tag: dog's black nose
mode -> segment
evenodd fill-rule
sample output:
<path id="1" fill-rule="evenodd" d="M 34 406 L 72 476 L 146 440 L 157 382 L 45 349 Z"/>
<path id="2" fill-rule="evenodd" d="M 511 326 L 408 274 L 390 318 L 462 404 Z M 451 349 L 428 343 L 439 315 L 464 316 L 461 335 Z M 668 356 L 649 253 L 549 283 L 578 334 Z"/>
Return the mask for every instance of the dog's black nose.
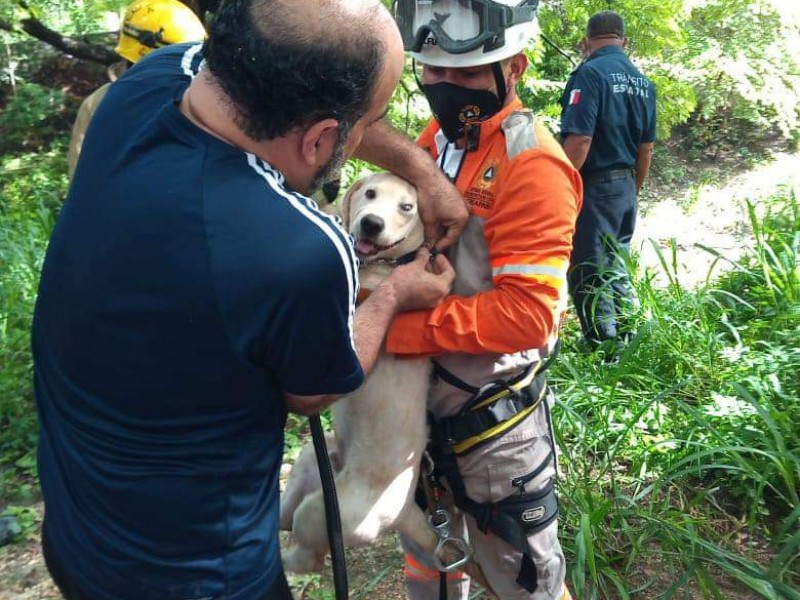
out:
<path id="1" fill-rule="evenodd" d="M 363 233 L 367 236 L 374 236 L 382 232 L 385 226 L 385 222 L 381 217 L 373 215 L 366 215 L 361 219 L 360 227 Z"/>

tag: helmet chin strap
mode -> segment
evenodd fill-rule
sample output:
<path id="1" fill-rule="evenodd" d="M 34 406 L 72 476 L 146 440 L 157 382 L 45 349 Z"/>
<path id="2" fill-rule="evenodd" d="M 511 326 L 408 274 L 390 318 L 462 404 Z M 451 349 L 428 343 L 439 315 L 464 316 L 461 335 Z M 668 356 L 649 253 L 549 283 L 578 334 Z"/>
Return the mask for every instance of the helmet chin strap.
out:
<path id="1" fill-rule="evenodd" d="M 496 81 L 497 93 L 501 106 L 503 106 L 507 95 L 506 88 L 506 81 L 499 61 L 492 64 L 492 70 Z"/>

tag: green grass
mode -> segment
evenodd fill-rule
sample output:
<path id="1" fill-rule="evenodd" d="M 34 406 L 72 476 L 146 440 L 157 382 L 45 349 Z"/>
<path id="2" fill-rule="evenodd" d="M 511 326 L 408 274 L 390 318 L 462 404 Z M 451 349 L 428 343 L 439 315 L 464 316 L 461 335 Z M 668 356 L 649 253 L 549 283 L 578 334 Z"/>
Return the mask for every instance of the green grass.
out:
<path id="1" fill-rule="evenodd" d="M 656 288 L 647 274 L 635 280 L 641 306 L 633 317 L 639 324 L 637 335 L 617 366 L 604 365 L 600 356 L 581 354 L 575 346 L 578 334 L 573 324 L 567 328 L 565 349 L 551 376 L 561 404 L 555 418 L 562 454 L 563 541 L 568 554 L 571 585 L 579 598 L 631 597 L 637 586 L 646 598 L 680 597 L 691 588 L 709 599 L 726 597 L 721 581 L 765 598 L 799 598 L 800 570 L 800 501 L 800 314 L 798 266 L 800 227 L 797 199 L 785 191 L 770 199 L 764 207 L 749 206 L 754 239 L 747 258 L 722 278 L 690 291 L 680 286 L 671 256 L 660 255 L 668 286 Z"/>
<path id="2" fill-rule="evenodd" d="M 35 491 L 30 480 L 35 474 L 35 452 L 37 428 L 32 389 L 32 364 L 29 340 L 31 319 L 44 252 L 67 186 L 65 148 L 63 139 L 55 142 L 50 148 L 40 152 L 0 157 L 0 366 L 0 478 L 0 498 L 27 498 Z"/>

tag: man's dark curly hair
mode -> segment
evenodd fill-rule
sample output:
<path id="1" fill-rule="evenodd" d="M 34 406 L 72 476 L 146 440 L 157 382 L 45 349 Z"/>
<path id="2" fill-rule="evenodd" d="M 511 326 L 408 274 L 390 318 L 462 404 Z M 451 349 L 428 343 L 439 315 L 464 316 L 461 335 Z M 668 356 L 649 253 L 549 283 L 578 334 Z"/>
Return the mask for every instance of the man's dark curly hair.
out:
<path id="1" fill-rule="evenodd" d="M 208 67 L 222 89 L 235 106 L 237 125 L 253 140 L 262 141 L 279 137 L 298 127 L 302 128 L 324 118 L 336 118 L 345 132 L 368 111 L 377 82 L 383 70 L 385 46 L 374 33 L 378 11 L 383 9 L 379 3 L 355 11 L 345 6 L 349 0 L 225 0 L 216 14 L 203 50 Z"/>

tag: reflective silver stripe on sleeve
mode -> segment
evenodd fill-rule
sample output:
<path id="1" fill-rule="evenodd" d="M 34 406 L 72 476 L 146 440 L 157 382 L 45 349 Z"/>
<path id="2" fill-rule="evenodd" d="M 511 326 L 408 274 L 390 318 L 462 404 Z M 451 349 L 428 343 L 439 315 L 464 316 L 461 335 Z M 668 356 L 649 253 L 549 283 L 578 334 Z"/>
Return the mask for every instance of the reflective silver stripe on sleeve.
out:
<path id="1" fill-rule="evenodd" d="M 519 265 L 511 264 L 493 268 L 492 273 L 494 277 L 505 274 L 518 275 L 543 275 L 562 279 L 566 279 L 566 269 L 539 265 Z"/>

